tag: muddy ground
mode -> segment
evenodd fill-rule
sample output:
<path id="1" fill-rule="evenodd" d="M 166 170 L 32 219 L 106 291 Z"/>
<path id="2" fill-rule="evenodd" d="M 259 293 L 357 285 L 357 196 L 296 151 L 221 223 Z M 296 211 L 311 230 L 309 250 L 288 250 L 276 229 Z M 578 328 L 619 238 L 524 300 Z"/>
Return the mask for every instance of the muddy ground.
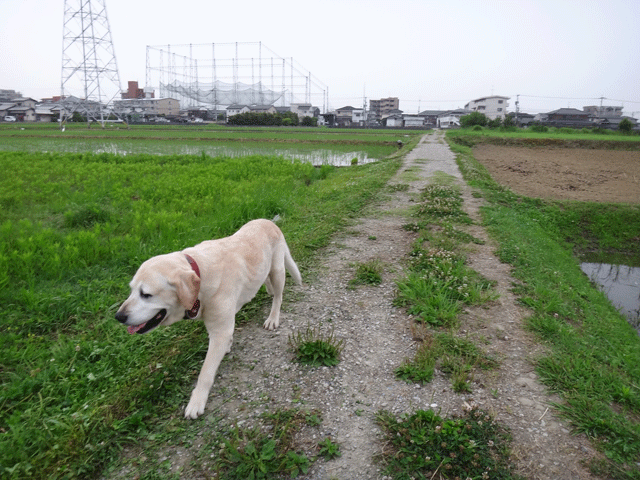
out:
<path id="1" fill-rule="evenodd" d="M 520 147 L 480 144 L 473 148 L 473 156 L 485 166 L 496 181 L 511 188 L 515 192 L 529 197 L 583 201 L 634 203 L 640 203 L 640 151 L 628 151 L 578 148 Z"/>

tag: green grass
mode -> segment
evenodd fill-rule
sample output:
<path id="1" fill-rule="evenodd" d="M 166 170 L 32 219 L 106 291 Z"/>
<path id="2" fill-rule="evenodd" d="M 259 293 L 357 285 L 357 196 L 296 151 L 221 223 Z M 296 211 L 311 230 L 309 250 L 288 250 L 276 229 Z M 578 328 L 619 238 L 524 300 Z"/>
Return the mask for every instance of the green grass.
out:
<path id="1" fill-rule="evenodd" d="M 366 262 L 359 263 L 355 265 L 355 271 L 354 278 L 349 281 L 348 286 L 350 288 L 354 288 L 359 285 L 366 285 L 377 286 L 382 283 L 383 264 L 377 259 L 373 259 Z"/>
<path id="2" fill-rule="evenodd" d="M 243 480 L 250 479 L 269 479 L 284 475 L 288 478 L 294 478 L 301 474 L 307 473 L 311 465 L 317 458 L 308 456 L 296 443 L 295 436 L 303 427 L 318 427 L 317 414 L 298 410 L 278 410 L 277 412 L 263 415 L 265 422 L 270 428 L 270 433 L 266 434 L 258 428 L 243 428 L 235 427 L 217 434 L 211 449 L 217 452 L 214 468 L 219 478 Z M 339 447 L 328 438 L 318 445 L 322 456 L 328 460 L 336 458 Z"/>
<path id="3" fill-rule="evenodd" d="M 293 348 L 296 361 L 302 364 L 312 366 L 326 366 L 330 367 L 338 364 L 344 341 L 337 339 L 332 330 L 329 334 L 323 335 L 315 328 L 308 327 L 303 331 L 297 332 L 289 336 L 289 344 Z"/>
<path id="4" fill-rule="evenodd" d="M 167 125 L 147 126 L 132 126 L 129 130 L 118 124 L 103 129 L 98 127 L 87 128 L 85 124 L 70 124 L 63 133 L 54 124 L 21 124 L 16 126 L 0 125 L 0 150 L 38 152 L 42 151 L 75 153 L 90 152 L 101 152 L 127 154 L 140 153 L 166 155 L 198 155 L 202 153 L 209 156 L 282 155 L 302 158 L 311 155 L 329 160 L 342 154 L 349 163 L 360 152 L 371 158 L 380 159 L 397 152 L 397 140 L 402 139 L 407 145 L 422 132 L 410 132 L 407 139 L 406 132 L 391 130 L 366 130 L 358 131 L 342 129 L 280 127 L 276 128 L 263 127 L 249 128 L 212 125 L 194 126 Z"/>
<path id="5" fill-rule="evenodd" d="M 167 419 L 180 414 L 206 352 L 201 324 L 184 322 L 146 336 L 131 336 L 112 318 L 118 306 L 128 294 L 128 282 L 141 262 L 153 255 L 178 250 L 207 239 L 229 234 L 251 218 L 282 216 L 280 225 L 301 270 L 312 263 L 320 247 L 379 193 L 399 165 L 395 160 L 342 169 L 327 166 L 317 168 L 271 156 L 256 156 L 239 159 L 186 156 L 14 153 L 2 152 L 0 162 L 4 171 L 21 173 L 1 177 L 0 182 L 0 369 L 0 470 L 2 478 L 88 478 L 117 458 L 122 447 L 164 433 Z M 257 311 L 254 301 L 238 315 L 262 320 L 242 312 Z"/>
<path id="6" fill-rule="evenodd" d="M 477 243 L 481 242 L 459 228 L 472 222 L 462 209 L 462 200 L 458 186 L 447 185 L 451 181 L 441 176 L 435 179 L 438 183 L 428 185 L 422 193 L 421 198 L 413 213 L 413 221 L 405 225 L 405 229 L 419 233 L 410 256 L 406 277 L 398 280 L 398 294 L 395 301 L 396 305 L 406 307 L 409 314 L 414 315 L 417 321 L 424 322 L 435 327 L 455 328 L 458 324 L 458 317 L 464 305 L 481 304 L 492 300 L 491 283 L 466 266 L 466 259 L 460 246 L 470 242 Z"/>
<path id="7" fill-rule="evenodd" d="M 455 143 L 470 146 L 475 143 L 487 142 L 501 144 L 509 144 L 513 139 L 525 145 L 531 140 L 531 145 L 540 144 L 552 145 L 559 141 L 573 142 L 570 146 L 580 146 L 581 142 L 586 145 L 600 144 L 604 145 L 608 144 L 608 148 L 623 148 L 636 150 L 640 148 L 640 135 L 629 135 L 607 130 L 599 131 L 576 129 L 550 128 L 548 132 L 537 132 L 526 129 L 515 129 L 511 131 L 500 129 L 483 129 L 477 132 L 471 128 L 447 131 L 447 138 Z"/>
<path id="8" fill-rule="evenodd" d="M 498 254 L 501 260 L 512 265 L 512 274 L 520 283 L 515 289 L 521 303 L 531 310 L 527 325 L 549 348 L 549 353 L 537 359 L 537 371 L 549 390 L 560 395 L 562 400 L 557 406 L 558 411 L 569 420 L 575 431 L 586 434 L 603 453 L 605 460 L 592 462 L 591 468 L 606 478 L 627 479 L 640 479 L 640 469 L 637 463 L 640 451 L 640 337 L 611 304 L 583 275 L 575 255 L 587 249 L 605 254 L 611 250 L 632 254 L 629 258 L 637 258 L 637 240 L 640 213 L 637 205 L 584 203 L 547 201 L 519 196 L 495 183 L 481 165 L 474 160 L 469 149 L 459 145 L 452 145 L 458 153 L 458 162 L 467 181 L 482 192 L 489 204 L 483 208 L 484 223 L 498 243 Z"/>
<path id="9" fill-rule="evenodd" d="M 397 377 L 410 382 L 425 384 L 431 381 L 436 367 L 443 373 L 451 378 L 454 390 L 459 393 L 471 393 L 471 387 L 470 383 L 473 378 L 474 371 L 478 369 L 489 370 L 498 367 L 498 361 L 482 352 L 480 348 L 470 340 L 447 333 L 436 333 L 426 330 L 422 330 L 419 335 L 421 343 L 414 357 L 406 360 L 395 372 Z"/>
<path id="10" fill-rule="evenodd" d="M 459 418 L 444 419 L 434 412 L 421 410 L 414 413 L 397 418 L 387 411 L 378 412 L 377 421 L 383 431 L 385 443 L 385 450 L 380 458 L 384 474 L 395 480 L 447 478 L 478 479 L 516 479 L 509 456 L 510 434 L 484 411 L 472 408 Z"/>

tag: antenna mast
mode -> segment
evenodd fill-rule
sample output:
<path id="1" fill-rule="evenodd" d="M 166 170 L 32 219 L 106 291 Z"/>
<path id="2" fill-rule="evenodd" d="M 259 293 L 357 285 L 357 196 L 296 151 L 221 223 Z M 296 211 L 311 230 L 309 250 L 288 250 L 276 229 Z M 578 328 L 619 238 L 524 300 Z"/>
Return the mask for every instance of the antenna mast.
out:
<path id="1" fill-rule="evenodd" d="M 63 128 L 67 120 L 77 113 L 85 117 L 90 126 L 91 121 L 100 122 L 103 128 L 108 118 L 112 115 L 120 118 L 113 110 L 113 102 L 121 95 L 120 79 L 104 0 L 65 0 L 64 5 L 62 62 L 61 89 L 61 128 Z"/>

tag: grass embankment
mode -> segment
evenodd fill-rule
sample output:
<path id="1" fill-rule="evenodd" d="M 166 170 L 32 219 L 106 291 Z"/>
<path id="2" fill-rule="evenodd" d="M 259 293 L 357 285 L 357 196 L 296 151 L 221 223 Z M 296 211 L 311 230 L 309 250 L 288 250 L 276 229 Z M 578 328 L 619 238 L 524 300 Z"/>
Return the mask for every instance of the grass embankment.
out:
<path id="1" fill-rule="evenodd" d="M 148 336 L 131 336 L 112 318 L 119 303 L 128 295 L 128 282 L 140 263 L 152 255 L 178 250 L 205 240 L 233 233 L 241 225 L 252 218 L 282 216 L 281 228 L 302 271 L 335 231 L 373 199 L 399 165 L 392 160 L 342 170 L 328 166 L 317 168 L 271 156 L 256 156 L 239 159 L 187 156 L 0 153 L 0 165 L 5 174 L 0 181 L 0 380 L 0 475 L 4 478 L 89 478 L 118 456 L 123 445 L 140 442 L 163 442 L 190 429 L 180 415 L 206 351 L 201 324 L 181 323 Z"/>
<path id="2" fill-rule="evenodd" d="M 526 320 L 526 326 L 550 347 L 549 354 L 537 360 L 537 370 L 543 382 L 563 399 L 556 407 L 561 414 L 569 420 L 575 431 L 587 434 L 603 454 L 603 460 L 594 460 L 589 464 L 594 472 L 607 478 L 640 479 L 640 338 L 637 333 L 582 273 L 576 255 L 584 251 L 625 254 L 637 258 L 640 227 L 640 206 L 548 201 L 519 196 L 494 182 L 486 170 L 473 158 L 467 141 L 458 141 L 465 132 L 457 132 L 449 135 L 461 169 L 468 183 L 482 193 L 488 203 L 483 209 L 484 223 L 498 243 L 498 254 L 501 260 L 513 266 L 512 274 L 519 282 L 515 289 L 522 304 L 530 308 L 531 314 Z"/>
<path id="3" fill-rule="evenodd" d="M 597 131 L 585 129 L 559 128 L 552 128 L 545 132 L 540 132 L 531 130 L 513 129 L 513 131 L 502 129 L 487 129 L 481 128 L 477 130 L 471 129 L 463 129 L 448 131 L 447 137 L 457 143 L 466 146 L 472 146 L 477 143 L 487 143 L 499 145 L 526 146 L 539 146 L 573 148 L 595 148 L 630 150 L 640 150 L 640 135 L 633 135 L 605 130 Z"/>

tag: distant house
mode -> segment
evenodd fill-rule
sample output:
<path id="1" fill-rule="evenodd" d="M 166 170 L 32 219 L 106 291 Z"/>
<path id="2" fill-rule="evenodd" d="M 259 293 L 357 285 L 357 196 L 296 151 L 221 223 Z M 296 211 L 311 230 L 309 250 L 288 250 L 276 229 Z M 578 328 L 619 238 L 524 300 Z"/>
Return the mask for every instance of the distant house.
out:
<path id="1" fill-rule="evenodd" d="M 178 99 L 168 98 L 133 98 L 129 99 L 118 100 L 114 101 L 114 109 L 119 112 L 126 115 L 136 115 L 142 117 L 155 117 L 159 116 L 170 117 L 177 117 L 180 113 L 180 107 Z"/>
<path id="2" fill-rule="evenodd" d="M 448 111 L 436 110 L 426 110 L 419 113 L 418 115 L 424 118 L 424 126 L 437 126 L 437 117 L 444 114 Z"/>
<path id="3" fill-rule="evenodd" d="M 277 110 L 275 106 L 271 105 L 251 105 L 249 106 L 248 107 L 250 112 L 255 113 L 261 113 L 276 114 Z"/>
<path id="4" fill-rule="evenodd" d="M 588 113 L 593 117 L 604 118 L 622 118 L 623 106 L 584 106 L 583 110 Z"/>
<path id="5" fill-rule="evenodd" d="M 587 120 L 591 115 L 587 112 L 571 108 L 562 108 L 557 110 L 546 113 L 547 121 L 583 121 Z"/>
<path id="6" fill-rule="evenodd" d="M 37 101 L 35 99 L 31 98 L 18 97 L 13 99 L 9 102 L 0 104 L 0 116 L 3 120 L 5 116 L 10 116 L 15 117 L 16 120 L 20 122 L 29 122 L 36 121 L 36 111 L 35 109 Z"/>
<path id="7" fill-rule="evenodd" d="M 510 97 L 500 96 L 487 96 L 489 97 L 484 97 L 473 100 L 465 105 L 465 110 L 476 111 L 482 113 L 488 118 L 492 120 L 497 118 L 504 119 L 507 113 L 508 101 Z"/>
<path id="8" fill-rule="evenodd" d="M 460 118 L 473 112 L 465 109 L 458 109 L 441 113 L 437 118 L 437 127 L 443 129 L 456 128 L 460 128 Z"/>
<path id="9" fill-rule="evenodd" d="M 519 126 L 523 126 L 523 127 L 527 126 L 535 121 L 535 115 L 522 112 L 518 112 L 516 119 L 516 113 L 512 112 L 507 115 L 513 120 L 513 124 L 517 124 Z"/>
<path id="10" fill-rule="evenodd" d="M 249 112 L 250 110 L 248 106 L 246 105 L 237 104 L 233 104 L 228 106 L 226 110 L 227 112 L 227 118 L 231 116 L 236 115 L 243 113 Z"/>
<path id="11" fill-rule="evenodd" d="M 0 103 L 0 121 L 2 121 L 3 120 L 5 116 L 9 115 L 8 110 L 16 104 L 10 103 Z"/>
<path id="12" fill-rule="evenodd" d="M 313 117 L 317 118 L 320 112 L 319 107 L 314 107 L 310 104 L 304 103 L 300 104 L 296 104 L 292 103 L 290 109 L 290 111 L 298 115 L 300 119 L 304 117 Z"/>
<path id="13" fill-rule="evenodd" d="M 41 105 L 37 105 L 35 109 L 36 119 L 37 122 L 52 122 L 55 117 L 59 116 L 59 108 L 50 106 Z"/>
<path id="14" fill-rule="evenodd" d="M 405 127 L 420 127 L 424 126 L 424 117 L 423 117 L 419 115 L 403 115 L 404 128 Z"/>
<path id="15" fill-rule="evenodd" d="M 404 125 L 403 120 L 403 116 L 400 114 L 394 114 L 386 117 L 386 118 L 382 120 L 385 121 L 387 127 L 403 127 Z"/>
<path id="16" fill-rule="evenodd" d="M 351 106 L 346 106 L 335 110 L 335 121 L 337 126 L 342 127 L 347 127 L 352 126 L 353 122 L 353 111 L 357 109 Z"/>

